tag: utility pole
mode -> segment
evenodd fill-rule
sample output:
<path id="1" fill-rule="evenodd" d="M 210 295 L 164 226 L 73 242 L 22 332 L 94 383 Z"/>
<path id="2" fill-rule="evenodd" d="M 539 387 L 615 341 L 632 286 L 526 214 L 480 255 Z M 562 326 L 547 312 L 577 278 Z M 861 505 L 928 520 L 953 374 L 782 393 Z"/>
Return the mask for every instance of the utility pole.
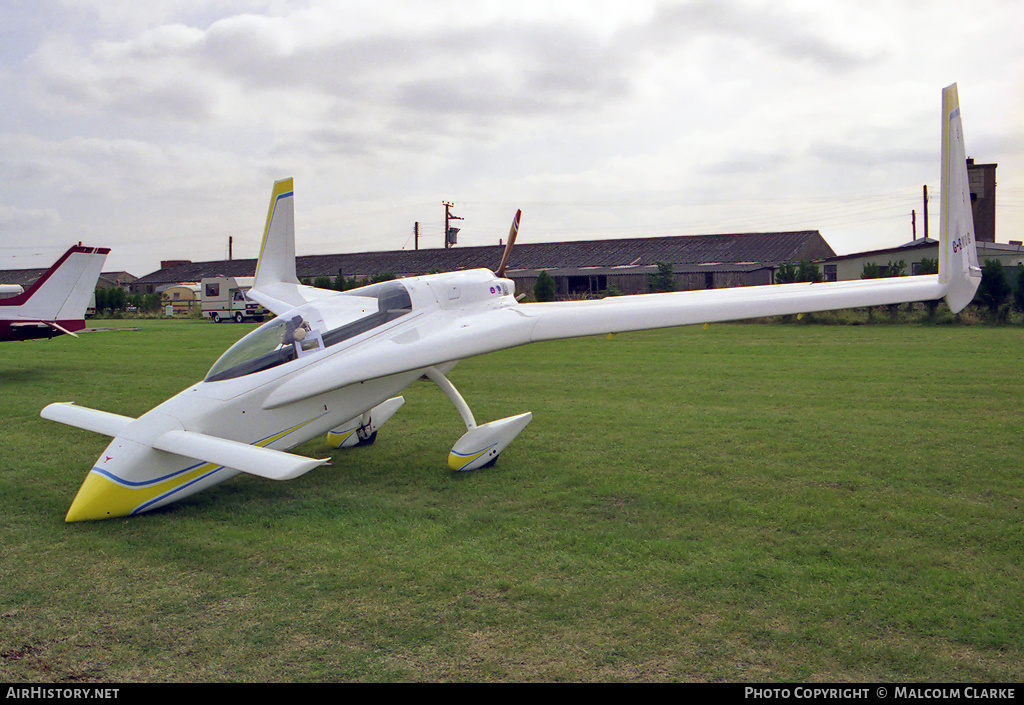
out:
<path id="1" fill-rule="evenodd" d="M 929 235 L 928 218 L 928 191 L 926 183 L 923 187 L 923 207 L 924 229 L 923 227 L 924 237 L 927 239 Z"/>
<path id="2" fill-rule="evenodd" d="M 916 224 L 916 210 L 912 210 L 912 226 L 913 240 L 916 241 L 916 235 L 917 231 Z"/>
<path id="3" fill-rule="evenodd" d="M 418 221 L 414 223 L 414 246 L 415 250 L 418 250 L 419 238 L 419 223 Z"/>
<path id="4" fill-rule="evenodd" d="M 450 227 L 450 222 L 454 220 L 463 220 L 463 218 L 451 214 L 451 208 L 454 204 L 447 202 L 443 202 L 445 209 L 445 248 L 452 248 L 457 242 L 457 235 L 459 228 Z"/>

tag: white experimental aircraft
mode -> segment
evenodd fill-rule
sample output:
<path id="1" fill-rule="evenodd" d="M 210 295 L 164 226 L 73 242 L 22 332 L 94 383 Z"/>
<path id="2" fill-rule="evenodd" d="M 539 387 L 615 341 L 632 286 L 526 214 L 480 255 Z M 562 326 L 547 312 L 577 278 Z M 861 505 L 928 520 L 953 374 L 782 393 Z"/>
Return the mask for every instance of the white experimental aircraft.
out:
<path id="1" fill-rule="evenodd" d="M 449 454 L 449 467 L 464 471 L 490 464 L 532 419 L 529 412 L 478 426 L 466 403 L 445 375 L 460 359 L 536 341 L 796 313 L 942 299 L 956 312 L 971 302 L 981 276 L 977 260 L 956 84 L 943 90 L 940 261 L 939 274 L 874 280 L 792 284 L 627 296 L 591 301 L 519 304 L 511 281 L 502 277 L 508 250 L 497 273 L 483 269 L 394 280 L 340 293 L 301 285 L 296 278 L 292 179 L 274 185 L 255 281 L 249 295 L 277 316 L 241 339 L 218 359 L 204 379 L 136 419 L 66 403 L 51 404 L 42 410 L 42 417 L 114 437 L 84 481 L 66 516 L 67 522 L 139 514 L 171 503 L 242 473 L 278 480 L 292 479 L 328 462 L 285 452 L 325 432 L 335 448 L 372 442 L 378 429 L 404 403 L 398 392 L 422 376 L 432 380 L 449 396 L 468 428 Z M 518 225 L 518 213 L 507 245 L 511 247 Z"/>

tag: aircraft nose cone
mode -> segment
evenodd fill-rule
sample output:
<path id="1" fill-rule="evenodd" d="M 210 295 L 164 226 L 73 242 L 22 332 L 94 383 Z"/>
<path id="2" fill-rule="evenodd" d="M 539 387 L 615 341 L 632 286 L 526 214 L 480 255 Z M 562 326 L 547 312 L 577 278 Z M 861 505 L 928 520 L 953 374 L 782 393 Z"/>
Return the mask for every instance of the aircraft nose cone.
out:
<path id="1" fill-rule="evenodd" d="M 162 470 L 155 462 L 156 453 L 151 447 L 119 437 L 113 440 L 96 462 L 93 468 L 86 477 L 73 501 L 65 518 L 66 522 L 97 520 L 133 514 L 162 491 L 166 489 L 166 485 L 152 481 L 153 473 Z"/>
<path id="2" fill-rule="evenodd" d="M 116 516 L 124 516 L 131 512 L 132 507 L 120 507 L 117 498 L 119 489 L 117 485 L 93 470 L 87 476 L 72 503 L 64 521 L 70 522 L 105 519 Z"/>
<path id="3" fill-rule="evenodd" d="M 156 450 L 150 444 L 118 436 L 109 445 L 84 480 L 66 515 L 66 522 L 98 520 L 143 513 L 198 492 L 237 473 L 215 464 L 185 457 L 174 453 Z"/>

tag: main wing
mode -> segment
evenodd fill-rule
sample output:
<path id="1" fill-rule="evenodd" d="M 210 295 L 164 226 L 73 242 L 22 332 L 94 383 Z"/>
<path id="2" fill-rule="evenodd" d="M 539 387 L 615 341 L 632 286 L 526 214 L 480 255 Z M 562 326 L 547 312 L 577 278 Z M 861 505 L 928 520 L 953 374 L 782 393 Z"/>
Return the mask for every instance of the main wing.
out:
<path id="1" fill-rule="evenodd" d="M 513 304 L 497 309 L 430 314 L 409 324 L 416 328 L 404 328 L 400 334 L 355 346 L 289 378 L 269 395 L 264 408 L 273 408 L 367 380 L 438 365 L 525 344 L 558 339 L 845 308 L 942 299 L 947 288 L 940 284 L 936 275 L 877 280 L 809 284 L 805 283 L 625 296 L 587 301 Z"/>

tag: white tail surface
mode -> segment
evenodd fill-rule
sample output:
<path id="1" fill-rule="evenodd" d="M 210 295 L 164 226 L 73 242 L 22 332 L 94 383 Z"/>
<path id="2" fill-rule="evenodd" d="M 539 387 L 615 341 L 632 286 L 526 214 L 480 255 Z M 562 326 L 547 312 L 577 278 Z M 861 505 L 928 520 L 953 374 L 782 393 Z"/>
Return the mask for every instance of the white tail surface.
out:
<path id="1" fill-rule="evenodd" d="M 275 182 L 273 189 L 255 278 L 254 287 L 259 288 L 263 285 L 283 283 L 298 284 L 295 265 L 294 192 L 293 178 L 289 178 Z"/>
<path id="2" fill-rule="evenodd" d="M 77 245 L 72 247 L 23 294 L 2 300 L 3 306 L 12 306 L 18 318 L 46 321 L 65 321 L 82 320 L 95 289 L 102 268 L 110 248 L 93 248 Z"/>
<path id="3" fill-rule="evenodd" d="M 294 187 L 292 177 L 275 182 L 272 193 L 260 254 L 253 286 L 247 293 L 248 297 L 257 302 L 277 315 L 281 315 L 308 302 L 332 295 L 338 292 L 318 289 L 300 284 L 296 269 L 294 206 Z"/>
<path id="4" fill-rule="evenodd" d="M 975 235 L 957 85 L 953 84 L 942 90 L 942 149 L 939 281 L 946 289 L 945 299 L 950 309 L 957 313 L 972 301 L 981 278 L 975 242 Z"/>

